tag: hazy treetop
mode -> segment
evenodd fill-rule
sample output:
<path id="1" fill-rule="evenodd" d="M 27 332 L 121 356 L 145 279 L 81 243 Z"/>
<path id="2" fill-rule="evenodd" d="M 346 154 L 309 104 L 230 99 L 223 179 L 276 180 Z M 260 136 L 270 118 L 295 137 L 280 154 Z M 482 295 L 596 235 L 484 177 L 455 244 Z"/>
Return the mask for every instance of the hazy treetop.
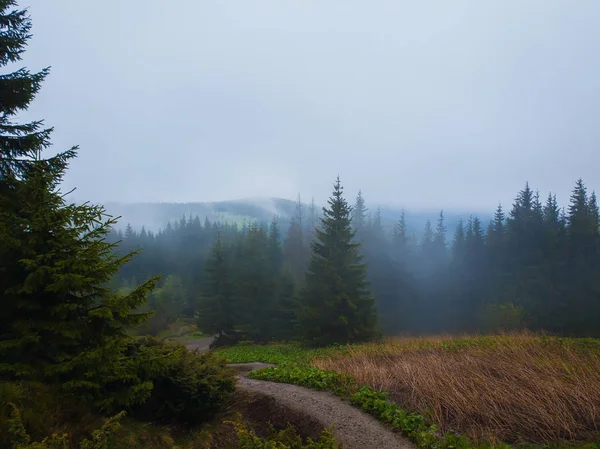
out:
<path id="1" fill-rule="evenodd" d="M 82 150 L 66 181 L 69 187 L 78 186 L 77 199 L 140 201 L 191 201 L 263 196 L 295 197 L 297 191 L 321 201 L 330 193 L 332 182 L 338 172 L 351 197 L 360 187 L 369 202 L 394 203 L 410 207 L 491 208 L 496 201 L 509 202 L 526 180 L 543 191 L 554 189 L 564 201 L 575 179 L 582 176 L 591 189 L 600 186 L 600 80 L 600 3 L 596 0 L 454 1 L 346 0 L 109 0 L 98 2 L 75 0 L 28 0 L 35 33 L 24 62 L 34 71 L 51 64 L 52 73 L 26 118 L 43 118 L 56 128 L 54 142 L 57 150 L 79 143 Z"/>

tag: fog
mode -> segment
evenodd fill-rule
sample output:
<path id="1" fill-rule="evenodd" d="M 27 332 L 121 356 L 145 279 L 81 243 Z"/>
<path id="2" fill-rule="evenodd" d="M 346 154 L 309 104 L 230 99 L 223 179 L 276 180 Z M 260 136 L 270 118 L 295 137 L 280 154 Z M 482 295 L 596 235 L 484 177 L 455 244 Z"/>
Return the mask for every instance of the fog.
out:
<path id="1" fill-rule="evenodd" d="M 563 204 L 576 178 L 583 177 L 590 189 L 600 187 L 600 126 L 600 61 L 600 3 L 595 0 L 463 1 L 254 0 L 171 0 L 85 1 L 77 0 L 29 0 L 34 36 L 23 62 L 33 71 L 52 65 L 52 72 L 26 118 L 42 118 L 55 129 L 53 151 L 77 144 L 82 148 L 66 179 L 65 190 L 77 186 L 76 199 L 99 201 L 210 201 L 252 197 L 313 197 L 323 203 L 338 173 L 352 198 L 360 187 L 370 203 L 429 209 L 491 210 L 499 200 L 507 205 L 527 180 L 543 194 L 554 190 Z"/>

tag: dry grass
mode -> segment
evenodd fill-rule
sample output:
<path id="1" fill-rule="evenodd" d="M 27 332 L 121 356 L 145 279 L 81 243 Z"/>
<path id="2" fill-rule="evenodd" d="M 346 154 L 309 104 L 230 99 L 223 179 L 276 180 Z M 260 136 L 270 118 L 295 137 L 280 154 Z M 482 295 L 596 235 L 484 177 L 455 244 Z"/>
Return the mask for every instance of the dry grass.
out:
<path id="1" fill-rule="evenodd" d="M 317 367 L 351 374 L 361 384 L 390 393 L 390 398 L 405 408 L 422 414 L 445 430 L 453 429 L 477 439 L 482 438 L 509 442 L 526 441 L 532 442 L 553 441 L 560 439 L 589 439 L 597 432 L 600 419 L 600 340 L 569 340 L 541 337 L 530 334 L 520 334 L 491 337 L 449 338 L 402 338 L 389 340 L 383 344 L 363 345 L 350 348 L 349 354 L 316 359 L 313 364 Z"/>

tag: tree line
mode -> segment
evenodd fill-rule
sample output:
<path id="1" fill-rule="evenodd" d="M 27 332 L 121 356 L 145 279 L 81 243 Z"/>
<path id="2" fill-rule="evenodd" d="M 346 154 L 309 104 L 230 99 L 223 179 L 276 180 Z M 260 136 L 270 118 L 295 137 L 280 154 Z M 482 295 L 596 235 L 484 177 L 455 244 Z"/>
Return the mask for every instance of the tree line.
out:
<path id="1" fill-rule="evenodd" d="M 407 230 L 405 213 L 391 230 L 383 226 L 380 210 L 370 212 L 360 191 L 348 213 L 351 219 L 352 241 L 366 266 L 367 290 L 374 296 L 380 331 L 387 334 L 410 333 L 418 334 L 433 333 L 491 332 L 524 328 L 563 335 L 582 336 L 599 336 L 600 302 L 600 249 L 599 216 L 596 195 L 588 192 L 582 180 L 577 180 L 567 209 L 561 208 L 551 193 L 544 202 L 528 184 L 518 193 L 508 213 L 499 204 L 492 220 L 484 224 L 476 215 L 460 222 L 455 230 L 447 230 L 442 210 L 436 223 L 426 222 L 421 240 Z M 309 269 L 316 242 L 320 242 L 331 206 L 316 214 L 314 204 L 308 221 L 299 201 L 297 211 L 283 237 L 276 216 L 271 224 L 255 223 L 242 226 L 214 223 L 194 218 L 184 218 L 156 234 L 127 230 L 113 235 L 127 251 L 144 247 L 142 255 L 120 273 L 121 282 L 138 279 L 157 271 L 172 274 L 183 286 L 187 315 L 198 317 L 208 331 L 216 330 L 208 325 L 215 313 L 209 304 L 217 284 L 222 288 L 217 294 L 231 304 L 225 328 L 230 332 L 236 329 L 246 338 L 258 341 L 289 338 L 302 333 L 297 314 L 308 298 L 304 293 L 312 276 L 326 283 L 325 270 L 313 274 Z M 215 280 L 216 275 L 228 280 L 219 285 Z"/>

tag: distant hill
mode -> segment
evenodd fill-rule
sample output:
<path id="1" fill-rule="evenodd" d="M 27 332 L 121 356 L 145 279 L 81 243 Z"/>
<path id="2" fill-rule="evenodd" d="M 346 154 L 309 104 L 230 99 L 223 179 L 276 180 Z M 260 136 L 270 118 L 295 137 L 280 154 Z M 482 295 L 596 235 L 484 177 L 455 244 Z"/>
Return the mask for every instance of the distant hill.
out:
<path id="1" fill-rule="evenodd" d="M 256 198 L 215 202 L 167 203 L 120 203 L 116 202 L 106 203 L 107 211 L 114 216 L 121 216 L 118 227 L 123 228 L 129 223 L 135 230 L 144 227 L 148 230 L 157 231 L 165 228 L 168 223 L 184 218 L 199 216 L 202 221 L 206 218 L 212 221 L 242 224 L 244 222 L 270 222 L 274 215 L 278 216 L 284 230 L 295 213 L 296 205 L 295 201 L 278 198 Z M 422 233 L 426 221 L 431 219 L 434 229 L 439 211 L 414 211 L 406 210 L 407 228 L 419 237 Z M 400 218 L 401 208 L 382 207 L 381 212 L 383 224 L 389 231 Z M 449 211 L 445 211 L 445 216 L 448 233 L 448 239 L 450 239 L 459 220 L 468 220 L 470 213 L 464 213 Z M 491 218 L 491 214 L 479 214 L 478 215 L 485 227 Z M 307 205 L 302 206 L 307 209 Z"/>

